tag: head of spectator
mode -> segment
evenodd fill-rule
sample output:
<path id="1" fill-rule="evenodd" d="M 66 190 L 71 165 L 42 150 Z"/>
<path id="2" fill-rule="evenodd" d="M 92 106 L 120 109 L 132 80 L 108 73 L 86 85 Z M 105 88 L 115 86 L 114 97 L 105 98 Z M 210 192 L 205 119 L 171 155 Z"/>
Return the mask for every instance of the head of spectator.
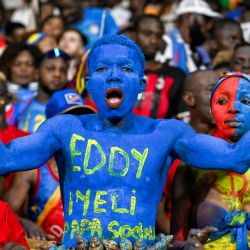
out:
<path id="1" fill-rule="evenodd" d="M 12 82 L 18 85 L 26 86 L 30 83 L 35 80 L 37 67 L 38 65 L 39 57 L 41 53 L 39 49 L 36 46 L 28 45 L 24 43 L 13 44 L 9 45 L 2 55 L 0 60 L 1 70 L 6 76 L 8 82 Z"/>
<path id="2" fill-rule="evenodd" d="M 212 9 L 206 1 L 202 0 L 184 0 L 179 3 L 176 10 L 177 26 L 180 31 L 182 38 L 184 42 L 191 45 L 195 47 L 203 44 L 207 38 L 210 30 L 212 26 L 214 18 L 220 18 L 221 16 L 220 14 L 212 10 Z"/>
<path id="3" fill-rule="evenodd" d="M 55 91 L 66 88 L 67 82 L 67 76 L 68 64 L 69 56 L 64 52 L 58 48 L 55 48 L 45 53 L 40 57 L 40 61 L 38 69 L 38 82 L 39 80 L 38 99 L 42 102 L 47 102 L 49 98 L 53 93 Z"/>
<path id="4" fill-rule="evenodd" d="M 219 131 L 224 138 L 229 141 L 234 142 L 238 141 L 250 128 L 250 111 L 249 107 L 250 101 L 250 76 L 246 74 L 239 72 L 227 72 L 224 74 L 222 74 L 218 82 L 214 86 L 211 92 L 211 111 Z"/>
<path id="5" fill-rule="evenodd" d="M 52 97 L 51 97 L 46 106 L 46 110 L 45 111 L 47 120 L 48 119 L 56 115 L 63 114 L 72 114 L 76 115 L 91 114 L 96 113 L 96 110 L 90 106 L 86 104 L 82 97 L 75 92 L 71 89 L 62 89 L 64 90 L 59 90 L 53 93 Z"/>
<path id="6" fill-rule="evenodd" d="M 120 34 L 124 35 L 133 40 L 135 40 L 135 35 L 134 28 L 131 24 L 131 26 L 129 26 L 125 28 L 120 31 Z"/>
<path id="7" fill-rule="evenodd" d="M 230 61 L 223 61 L 213 66 L 213 70 L 219 75 L 220 75 L 225 72 L 229 70 L 230 70 Z"/>
<path id="8" fill-rule="evenodd" d="M 135 40 L 137 43 L 141 48 L 145 56 L 145 57 L 147 64 L 151 61 L 154 62 L 154 60 L 156 53 L 160 50 L 163 45 L 163 38 L 162 38 L 164 31 L 164 26 L 162 22 L 158 16 L 144 14 L 135 19 L 134 24 Z"/>
<path id="9" fill-rule="evenodd" d="M 78 30 L 73 28 L 67 28 L 69 29 L 65 30 L 59 40 L 59 48 L 60 48 L 64 51 L 73 59 L 81 57 L 83 54 L 85 45 L 87 44 L 87 40 L 85 36 Z"/>
<path id="10" fill-rule="evenodd" d="M 80 0 L 69 1 L 67 0 L 54 0 L 55 6 L 59 8 L 61 14 L 66 23 L 66 25 L 68 25 L 81 20 L 83 16 L 82 7 L 82 1 Z"/>
<path id="11" fill-rule="evenodd" d="M 238 71 L 250 74 L 250 44 L 248 43 L 243 43 L 237 46 L 236 47 L 233 54 L 231 62 L 231 69 L 234 71 Z"/>
<path id="12" fill-rule="evenodd" d="M 215 71 L 209 70 L 200 70 L 192 73 L 186 78 L 184 85 L 183 95 L 183 99 L 187 106 L 190 113 L 190 124 L 197 132 L 202 133 L 207 133 L 211 132 L 215 128 L 215 124 L 212 117 L 210 110 L 210 96 L 211 90 L 214 85 L 218 80 L 218 75 Z"/>
<path id="13" fill-rule="evenodd" d="M 40 33 L 35 33 L 30 36 L 27 40 L 27 44 L 34 45 L 35 45 L 44 53 L 57 47 L 57 43 L 55 39 L 52 37 L 45 34 L 47 33 L 42 32 Z"/>
<path id="14" fill-rule="evenodd" d="M 43 21 L 41 25 L 41 28 L 42 32 L 46 33 L 48 36 L 52 37 L 57 41 L 63 32 L 64 28 L 64 22 L 62 16 L 58 15 L 49 15 L 51 16 L 47 16 Z"/>
<path id="15" fill-rule="evenodd" d="M 8 22 L 5 26 L 5 34 L 7 39 L 9 43 L 15 43 L 24 41 L 26 34 L 26 29 L 24 25 L 20 23 L 16 22 Z"/>
<path id="16" fill-rule="evenodd" d="M 231 19 L 225 18 L 224 19 L 216 20 L 211 31 L 211 36 L 214 41 L 215 44 L 215 48 L 217 52 L 223 50 L 228 50 L 233 51 L 235 47 L 243 41 L 243 36 L 240 24 L 236 21 Z"/>

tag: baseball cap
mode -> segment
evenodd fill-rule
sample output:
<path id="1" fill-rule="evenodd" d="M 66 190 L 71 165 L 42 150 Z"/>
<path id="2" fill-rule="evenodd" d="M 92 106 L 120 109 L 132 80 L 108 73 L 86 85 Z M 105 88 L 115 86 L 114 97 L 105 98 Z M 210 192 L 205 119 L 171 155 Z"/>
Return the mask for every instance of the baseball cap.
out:
<path id="1" fill-rule="evenodd" d="M 55 92 L 54 93 L 50 99 L 46 106 L 46 110 L 45 111 L 47 119 L 59 114 L 73 114 L 77 115 L 86 114 L 91 114 L 96 113 L 96 110 L 90 106 L 86 104 L 84 100 L 77 93 L 70 89 L 65 89 L 63 90 L 59 90 Z"/>
<path id="2" fill-rule="evenodd" d="M 216 12 L 210 7 L 208 3 L 203 0 L 182 0 L 176 9 L 176 16 L 178 17 L 183 14 L 190 13 L 194 13 L 204 15 L 208 17 L 215 18 L 219 18 L 223 16 L 220 13 Z"/>
<path id="3" fill-rule="evenodd" d="M 54 49 L 48 51 L 42 54 L 39 58 L 39 64 L 40 64 L 46 59 L 50 59 L 61 58 L 66 62 L 70 60 L 70 58 L 68 54 L 62 50 L 58 48 L 54 48 Z"/>

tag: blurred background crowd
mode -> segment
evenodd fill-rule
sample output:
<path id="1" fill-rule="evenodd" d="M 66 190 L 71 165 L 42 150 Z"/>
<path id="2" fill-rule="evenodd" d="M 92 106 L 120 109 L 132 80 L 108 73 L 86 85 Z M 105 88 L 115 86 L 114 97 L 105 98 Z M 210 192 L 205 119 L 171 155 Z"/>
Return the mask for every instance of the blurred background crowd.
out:
<path id="1" fill-rule="evenodd" d="M 83 113 L 98 111 L 84 87 L 84 78 L 87 74 L 85 63 L 90 46 L 98 37 L 109 34 L 122 34 L 136 41 L 143 51 L 146 60 L 145 75 L 147 83 L 145 92 L 139 95 L 134 111 L 137 114 L 154 118 L 177 118 L 189 123 L 198 132 L 211 133 L 215 126 L 209 110 L 210 91 L 220 74 L 228 70 L 250 73 L 250 0 L 76 0 L 0 0 L 0 138 L 5 144 L 15 138 L 35 132 L 43 121 L 57 114 L 62 113 L 77 99 L 79 105 L 86 108 Z M 37 170 L 1 177 L 0 198 L 7 201 L 19 218 L 28 238 L 54 239 L 60 242 L 63 232 L 63 221 L 62 206 L 58 189 L 58 175 L 54 159 Z M 162 205 L 163 213 L 158 226 L 159 232 L 170 233 L 170 214 L 171 205 L 169 192 L 174 173 L 170 173 Z M 59 107 L 67 93 L 67 105 Z M 16 233 L 10 235 L 23 235 L 22 230 Z M 0 238 L 0 244 L 4 245 L 6 241 Z M 17 238 L 6 240 L 18 242 Z"/>

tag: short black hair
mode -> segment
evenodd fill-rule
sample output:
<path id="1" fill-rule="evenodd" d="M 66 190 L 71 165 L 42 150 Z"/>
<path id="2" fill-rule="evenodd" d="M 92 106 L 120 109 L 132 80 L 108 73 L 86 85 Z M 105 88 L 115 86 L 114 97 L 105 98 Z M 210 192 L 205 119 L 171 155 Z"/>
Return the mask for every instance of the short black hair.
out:
<path id="1" fill-rule="evenodd" d="M 133 27 L 134 31 L 137 31 L 139 27 L 140 24 L 146 19 L 153 19 L 162 25 L 164 29 L 164 25 L 159 16 L 154 15 L 150 14 L 143 14 L 141 15 L 140 15 L 136 17 L 135 18 L 132 23 L 133 23 Z"/>
<path id="2" fill-rule="evenodd" d="M 65 22 L 62 16 L 60 15 L 53 15 L 53 14 L 48 16 L 42 21 L 40 26 L 41 26 L 42 29 L 44 25 L 44 24 L 49 21 L 49 20 L 54 18 L 58 18 L 62 20 L 64 26 L 65 26 Z"/>
<path id="3" fill-rule="evenodd" d="M 234 48 L 234 53 L 238 48 L 245 47 L 250 47 L 250 43 L 244 41 L 239 44 L 235 46 L 237 47 Z"/>
<path id="4" fill-rule="evenodd" d="M 220 34 L 221 30 L 226 28 L 226 26 L 236 26 L 242 31 L 241 27 L 239 22 L 235 20 L 227 18 L 225 18 L 221 19 L 215 20 L 213 26 L 211 30 L 211 34 L 212 38 L 218 38 L 219 34 Z"/>
<path id="5" fill-rule="evenodd" d="M 24 51 L 25 51 L 29 52 L 31 56 L 32 56 L 34 61 L 35 67 L 38 67 L 39 61 L 39 59 L 42 53 L 41 52 L 36 46 L 27 44 L 22 42 L 23 43 L 14 43 L 9 45 L 3 53 L 0 59 L 0 71 L 2 71 L 6 76 L 8 80 L 11 78 L 11 65 L 18 55 Z"/>
<path id="6" fill-rule="evenodd" d="M 5 26 L 5 30 L 4 28 L 5 34 L 7 36 L 11 36 L 14 32 L 16 29 L 21 28 L 25 28 L 25 27 L 22 23 L 16 22 L 7 22 Z"/>

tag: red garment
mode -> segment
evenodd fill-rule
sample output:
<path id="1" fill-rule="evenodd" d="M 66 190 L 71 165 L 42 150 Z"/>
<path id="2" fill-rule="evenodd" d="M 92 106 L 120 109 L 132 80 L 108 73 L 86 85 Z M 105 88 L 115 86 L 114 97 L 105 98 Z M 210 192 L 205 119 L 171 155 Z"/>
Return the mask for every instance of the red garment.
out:
<path id="1" fill-rule="evenodd" d="M 24 230 L 16 216 L 7 203 L 0 201 L 0 249 L 2 249 L 4 245 L 8 243 L 9 242 L 13 242 L 18 243 L 24 246 L 28 249 L 30 249 L 27 243 L 25 238 L 25 234 Z"/>
<path id="2" fill-rule="evenodd" d="M 0 139 L 4 144 L 8 144 L 11 141 L 19 137 L 22 137 L 30 134 L 28 133 L 18 129 L 13 126 L 9 126 L 4 130 L 0 130 Z"/>
<path id="3" fill-rule="evenodd" d="M 1 140 L 4 144 L 8 144 L 11 141 L 19 137 L 23 137 L 24 136 L 29 135 L 29 133 L 22 131 L 18 129 L 13 126 L 9 126 L 4 130 L 0 130 L 0 142 Z M 6 191 L 10 186 L 11 182 L 11 181 L 13 177 L 14 173 L 10 173 L 5 177 L 5 181 L 4 186 Z"/>
<path id="4" fill-rule="evenodd" d="M 167 175 L 167 179 L 165 184 L 164 191 L 166 198 L 165 210 L 167 218 L 170 219 L 171 217 L 172 200 L 171 193 L 174 177 L 176 171 L 178 166 L 180 165 L 181 161 L 182 160 L 176 159 L 172 164 L 170 167 L 169 171 Z"/>

